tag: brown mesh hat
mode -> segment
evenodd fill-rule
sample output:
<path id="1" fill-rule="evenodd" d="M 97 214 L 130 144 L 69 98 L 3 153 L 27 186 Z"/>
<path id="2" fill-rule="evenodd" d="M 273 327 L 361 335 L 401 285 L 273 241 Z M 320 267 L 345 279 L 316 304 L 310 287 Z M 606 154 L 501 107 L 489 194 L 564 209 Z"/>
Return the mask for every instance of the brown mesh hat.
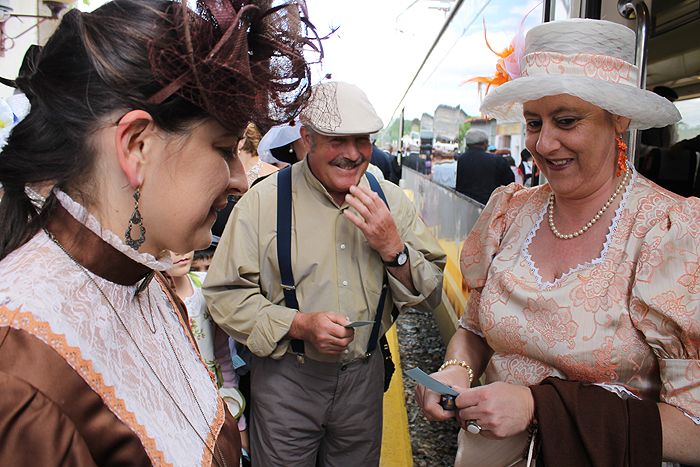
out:
<path id="1" fill-rule="evenodd" d="M 293 120 L 310 95 L 309 65 L 304 56 L 304 50 L 316 52 L 320 61 L 322 53 L 319 36 L 309 21 L 304 0 L 289 1 L 270 8 L 271 0 L 197 0 L 195 8 L 189 8 L 187 0 L 172 2 L 167 12 L 169 26 L 150 44 L 149 57 L 154 77 L 164 87 L 148 99 L 150 103 L 160 104 L 173 95 L 178 95 L 200 107 L 227 128 L 234 131 L 241 131 L 250 120 L 263 128 Z"/>

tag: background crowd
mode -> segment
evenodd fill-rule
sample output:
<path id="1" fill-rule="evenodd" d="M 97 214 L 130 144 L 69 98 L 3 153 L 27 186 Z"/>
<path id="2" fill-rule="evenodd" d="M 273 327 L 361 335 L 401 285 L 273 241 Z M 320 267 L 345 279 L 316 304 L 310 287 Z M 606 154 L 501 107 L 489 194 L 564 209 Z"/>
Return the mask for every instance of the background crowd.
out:
<path id="1" fill-rule="evenodd" d="M 43 49 L 32 49 L 21 75 L 11 82 L 25 98 L 13 100 L 14 125 L 0 156 L 0 384 L 0 424 L 2 465 L 196 465 L 317 466 L 379 465 L 382 433 L 382 399 L 394 371 L 384 335 L 400 313 L 410 308 L 430 313 L 440 304 L 446 255 L 400 185 L 399 162 L 372 143 L 383 123 L 365 93 L 353 84 L 326 79 L 312 86 L 305 50 L 322 51 L 303 2 L 291 1 L 269 10 L 269 2 L 197 1 L 196 12 L 180 2 L 115 0 L 89 14 L 71 10 Z M 629 129 L 669 128 L 681 118 L 670 97 L 635 87 L 634 32 L 623 26 L 597 19 L 547 22 L 527 33 L 519 74 L 487 94 L 481 110 L 490 116 L 525 120 L 526 146 L 518 166 L 510 155 L 489 151 L 487 133 L 473 128 L 466 133 L 464 154 L 435 151 L 430 159 L 409 153 L 401 162 L 486 206 L 461 249 L 460 268 L 470 299 L 435 378 L 458 392 L 452 408 L 442 403 L 442 395 L 419 384 L 416 396 L 427 418 L 460 423 L 456 465 L 659 465 L 664 461 L 700 466 L 700 286 L 700 200 L 667 192 L 630 166 L 624 136 Z M 613 63 L 621 76 L 580 71 Z"/>

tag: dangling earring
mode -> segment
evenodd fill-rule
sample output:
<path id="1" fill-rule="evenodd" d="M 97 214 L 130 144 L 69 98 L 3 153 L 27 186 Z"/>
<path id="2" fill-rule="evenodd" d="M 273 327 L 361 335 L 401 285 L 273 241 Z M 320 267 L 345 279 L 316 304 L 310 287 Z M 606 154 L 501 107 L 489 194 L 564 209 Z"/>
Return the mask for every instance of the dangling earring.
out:
<path id="1" fill-rule="evenodd" d="M 616 176 L 618 177 L 625 173 L 627 169 L 627 145 L 620 135 L 616 137 L 617 149 L 617 165 Z"/>
<path id="2" fill-rule="evenodd" d="M 136 189 L 133 195 L 134 201 L 134 210 L 129 221 L 129 223 L 125 233 L 125 243 L 136 251 L 144 243 L 146 230 L 144 226 L 143 226 L 141 214 L 139 208 L 140 189 Z M 139 236 L 137 239 L 133 239 L 131 235 L 132 229 L 135 225 L 139 227 Z"/>

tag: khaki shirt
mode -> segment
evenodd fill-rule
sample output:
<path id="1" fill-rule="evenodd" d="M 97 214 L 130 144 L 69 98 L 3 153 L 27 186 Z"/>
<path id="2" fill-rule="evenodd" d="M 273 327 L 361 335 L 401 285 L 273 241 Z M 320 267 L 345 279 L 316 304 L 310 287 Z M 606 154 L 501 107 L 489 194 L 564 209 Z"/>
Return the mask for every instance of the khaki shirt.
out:
<path id="1" fill-rule="evenodd" d="M 290 350 L 287 334 L 297 310 L 285 307 L 278 264 L 276 233 L 277 175 L 273 175 L 253 187 L 236 205 L 228 221 L 205 281 L 203 289 L 212 317 L 230 335 L 244 344 L 257 356 L 279 358 Z M 332 311 L 347 316 L 349 320 L 374 320 L 385 269 L 379 254 L 370 248 L 362 232 L 342 214 L 348 205 L 337 206 L 323 186 L 311 172 L 306 160 L 292 167 L 292 221 L 291 260 L 300 312 Z M 399 187 L 387 182 L 381 182 L 400 235 L 408 246 L 411 275 L 418 295 L 414 295 L 389 273 L 389 288 L 382 318 L 382 334 L 391 326 L 391 311 L 393 303 L 401 310 L 407 307 L 422 308 L 429 311 L 440 303 L 442 292 L 442 273 L 445 263 L 445 255 L 436 240 L 419 217 L 414 206 Z M 355 338 L 345 353 L 338 357 L 321 354 L 309 342 L 304 346 L 307 357 L 321 361 L 349 361 L 365 355 L 372 325 L 355 329 Z M 364 176 L 360 185 L 370 186 Z"/>

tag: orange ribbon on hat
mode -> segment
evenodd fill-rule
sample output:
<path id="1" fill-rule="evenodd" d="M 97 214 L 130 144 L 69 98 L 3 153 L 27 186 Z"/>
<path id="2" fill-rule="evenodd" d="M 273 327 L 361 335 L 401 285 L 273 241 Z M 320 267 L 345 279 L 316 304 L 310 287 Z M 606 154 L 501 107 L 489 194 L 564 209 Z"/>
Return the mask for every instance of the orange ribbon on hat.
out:
<path id="1" fill-rule="evenodd" d="M 491 86 L 498 86 L 511 80 L 511 77 L 506 68 L 505 60 L 514 53 L 515 49 L 514 44 L 515 39 L 510 43 L 508 47 L 501 52 L 496 52 L 490 45 L 487 38 L 486 31 L 485 19 L 483 20 L 484 34 L 484 40 L 489 50 L 501 58 L 496 62 L 496 73 L 491 77 L 480 76 L 469 79 L 463 82 L 463 84 L 474 82 L 481 84 L 487 84 L 486 91 L 487 94 Z"/>
<path id="2" fill-rule="evenodd" d="M 484 39 L 488 49 L 500 58 L 496 64 L 496 71 L 494 75 L 490 77 L 480 76 L 466 80 L 462 84 L 473 82 L 479 83 L 479 91 L 481 91 L 481 84 L 487 84 L 486 92 L 487 94 L 491 86 L 499 86 L 513 79 L 520 77 L 520 61 L 524 53 L 524 23 L 527 18 L 541 3 L 534 6 L 521 20 L 517 31 L 510 43 L 502 52 L 498 52 L 493 49 L 488 41 L 486 29 L 485 19 L 482 18 L 484 33 Z"/>

